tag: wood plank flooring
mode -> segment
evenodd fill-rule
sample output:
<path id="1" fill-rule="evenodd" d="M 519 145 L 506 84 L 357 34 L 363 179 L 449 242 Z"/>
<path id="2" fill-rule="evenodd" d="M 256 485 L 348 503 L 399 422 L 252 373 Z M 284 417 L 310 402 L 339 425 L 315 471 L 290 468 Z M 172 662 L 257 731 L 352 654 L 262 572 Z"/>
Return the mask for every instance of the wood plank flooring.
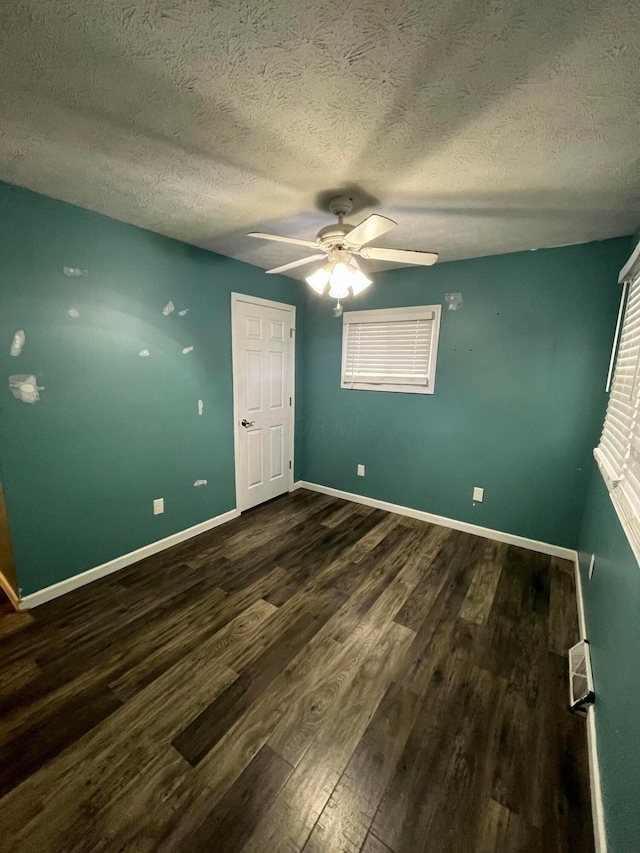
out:
<path id="1" fill-rule="evenodd" d="M 567 713 L 566 649 L 579 638 L 572 567 L 561 560 L 301 490 L 250 511 L 229 523 L 25 614 L 0 607 L 0 850 L 16 852 L 214 851 L 254 853 L 588 853 L 593 849 L 584 722 Z"/>

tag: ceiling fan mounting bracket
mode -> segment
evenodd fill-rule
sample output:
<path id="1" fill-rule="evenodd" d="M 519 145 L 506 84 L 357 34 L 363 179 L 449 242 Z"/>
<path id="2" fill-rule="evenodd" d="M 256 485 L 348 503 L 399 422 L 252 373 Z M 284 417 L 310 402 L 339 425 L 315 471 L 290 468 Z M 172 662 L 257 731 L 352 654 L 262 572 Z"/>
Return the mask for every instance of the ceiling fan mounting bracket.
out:
<path id="1" fill-rule="evenodd" d="M 353 199 L 347 196 L 337 196 L 330 199 L 328 205 L 329 210 L 332 214 L 340 219 L 340 220 L 351 213 L 353 209 Z"/>

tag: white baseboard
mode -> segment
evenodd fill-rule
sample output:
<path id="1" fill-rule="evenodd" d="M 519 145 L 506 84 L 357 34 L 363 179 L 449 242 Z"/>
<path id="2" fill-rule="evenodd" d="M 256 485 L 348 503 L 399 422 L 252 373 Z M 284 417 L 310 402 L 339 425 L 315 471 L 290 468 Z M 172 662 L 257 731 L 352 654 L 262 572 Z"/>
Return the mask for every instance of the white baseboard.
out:
<path id="1" fill-rule="evenodd" d="M 415 509 L 368 497 L 305 481 L 297 481 L 293 488 L 303 488 L 402 515 L 447 527 L 538 552 L 574 561 L 576 557 L 575 550 L 480 526 L 474 524 L 445 517 L 424 511 Z"/>
<path id="2" fill-rule="evenodd" d="M 597 730 L 594 706 L 589 706 L 587 716 L 587 741 L 594 836 L 596 853 L 607 853 L 606 829 L 597 744 Z M 581 639 L 587 639 L 587 633 L 583 593 L 583 588 L 578 555 L 577 553 L 574 562 L 576 591 L 579 625 Z"/>
<path id="3" fill-rule="evenodd" d="M 98 566 L 19 599 L 19 610 L 26 610 L 37 606 L 130 565 L 188 539 L 212 529 L 239 516 L 240 512 L 236 508 L 220 515 L 183 530 Z"/>
<path id="4" fill-rule="evenodd" d="M 589 762 L 589 767 L 595 847 L 596 853 L 607 853 L 606 826 L 605 822 L 597 745 L 597 732 L 594 706 L 589 706 L 587 720 L 587 739 Z"/>
<path id="5" fill-rule="evenodd" d="M 586 619 L 585 615 L 583 595 L 582 581 L 579 562 L 579 555 L 577 552 L 574 559 L 575 577 L 575 581 L 578 615 L 580 635 L 580 639 L 584 640 L 587 639 Z"/>

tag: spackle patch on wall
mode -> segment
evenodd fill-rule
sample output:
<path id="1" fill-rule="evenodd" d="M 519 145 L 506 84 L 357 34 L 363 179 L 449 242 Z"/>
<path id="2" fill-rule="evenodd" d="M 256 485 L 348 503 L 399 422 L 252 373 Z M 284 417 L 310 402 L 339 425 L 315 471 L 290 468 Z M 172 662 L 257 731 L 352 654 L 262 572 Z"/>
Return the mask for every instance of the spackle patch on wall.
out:
<path id="1" fill-rule="evenodd" d="M 146 357 L 150 355 L 150 351 L 148 349 L 144 349 L 140 351 L 138 355 L 141 357 Z"/>
<path id="2" fill-rule="evenodd" d="M 203 414 L 204 406 L 203 400 L 199 398 L 198 403 L 198 414 L 201 415 Z"/>
<path id="3" fill-rule="evenodd" d="M 448 310 L 457 310 L 463 301 L 461 293 L 446 293 L 445 296 L 445 300 L 448 306 Z"/>
<path id="4" fill-rule="evenodd" d="M 22 352 L 23 347 L 25 343 L 25 332 L 22 330 L 20 330 L 15 333 L 10 348 L 10 355 L 15 357 L 19 356 Z"/>
<path id="5" fill-rule="evenodd" d="M 162 314 L 166 316 L 167 316 L 175 310 L 175 307 L 172 301 L 169 301 L 162 310 Z"/>
<path id="6" fill-rule="evenodd" d="M 13 396 L 17 399 L 27 403 L 34 403 L 40 399 L 39 390 L 43 390 L 41 385 L 38 387 L 36 377 L 33 375 L 20 374 L 9 376 L 9 385 Z"/>
<path id="7" fill-rule="evenodd" d="M 193 351 L 194 347 L 193 346 L 189 346 L 182 349 L 182 354 L 187 354 Z"/>
<path id="8" fill-rule="evenodd" d="M 64 275 L 70 277 L 78 277 L 84 275 L 89 271 L 78 268 L 68 266 L 64 266 L 63 271 Z"/>
<path id="9" fill-rule="evenodd" d="M 194 487 L 200 487 L 207 486 L 208 481 L 205 479 L 199 479 L 194 482 Z"/>
<path id="10" fill-rule="evenodd" d="M 67 313 L 71 318 L 76 319 L 80 317 L 79 311 L 75 308 L 70 308 Z"/>
<path id="11" fill-rule="evenodd" d="M 187 309 L 184 309 L 178 312 L 178 316 L 182 316 L 180 317 L 186 316 L 186 315 L 189 311 L 188 307 Z"/>

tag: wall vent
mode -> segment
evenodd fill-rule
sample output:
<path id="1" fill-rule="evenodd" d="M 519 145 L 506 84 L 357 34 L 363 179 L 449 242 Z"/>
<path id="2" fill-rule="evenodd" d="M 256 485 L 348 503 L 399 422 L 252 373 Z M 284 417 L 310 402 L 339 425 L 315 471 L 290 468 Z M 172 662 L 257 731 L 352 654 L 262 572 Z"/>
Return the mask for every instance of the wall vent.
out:
<path id="1" fill-rule="evenodd" d="M 586 717 L 588 706 L 594 703 L 595 697 L 590 658 L 589 645 L 587 640 L 583 640 L 569 649 L 570 712 Z"/>

